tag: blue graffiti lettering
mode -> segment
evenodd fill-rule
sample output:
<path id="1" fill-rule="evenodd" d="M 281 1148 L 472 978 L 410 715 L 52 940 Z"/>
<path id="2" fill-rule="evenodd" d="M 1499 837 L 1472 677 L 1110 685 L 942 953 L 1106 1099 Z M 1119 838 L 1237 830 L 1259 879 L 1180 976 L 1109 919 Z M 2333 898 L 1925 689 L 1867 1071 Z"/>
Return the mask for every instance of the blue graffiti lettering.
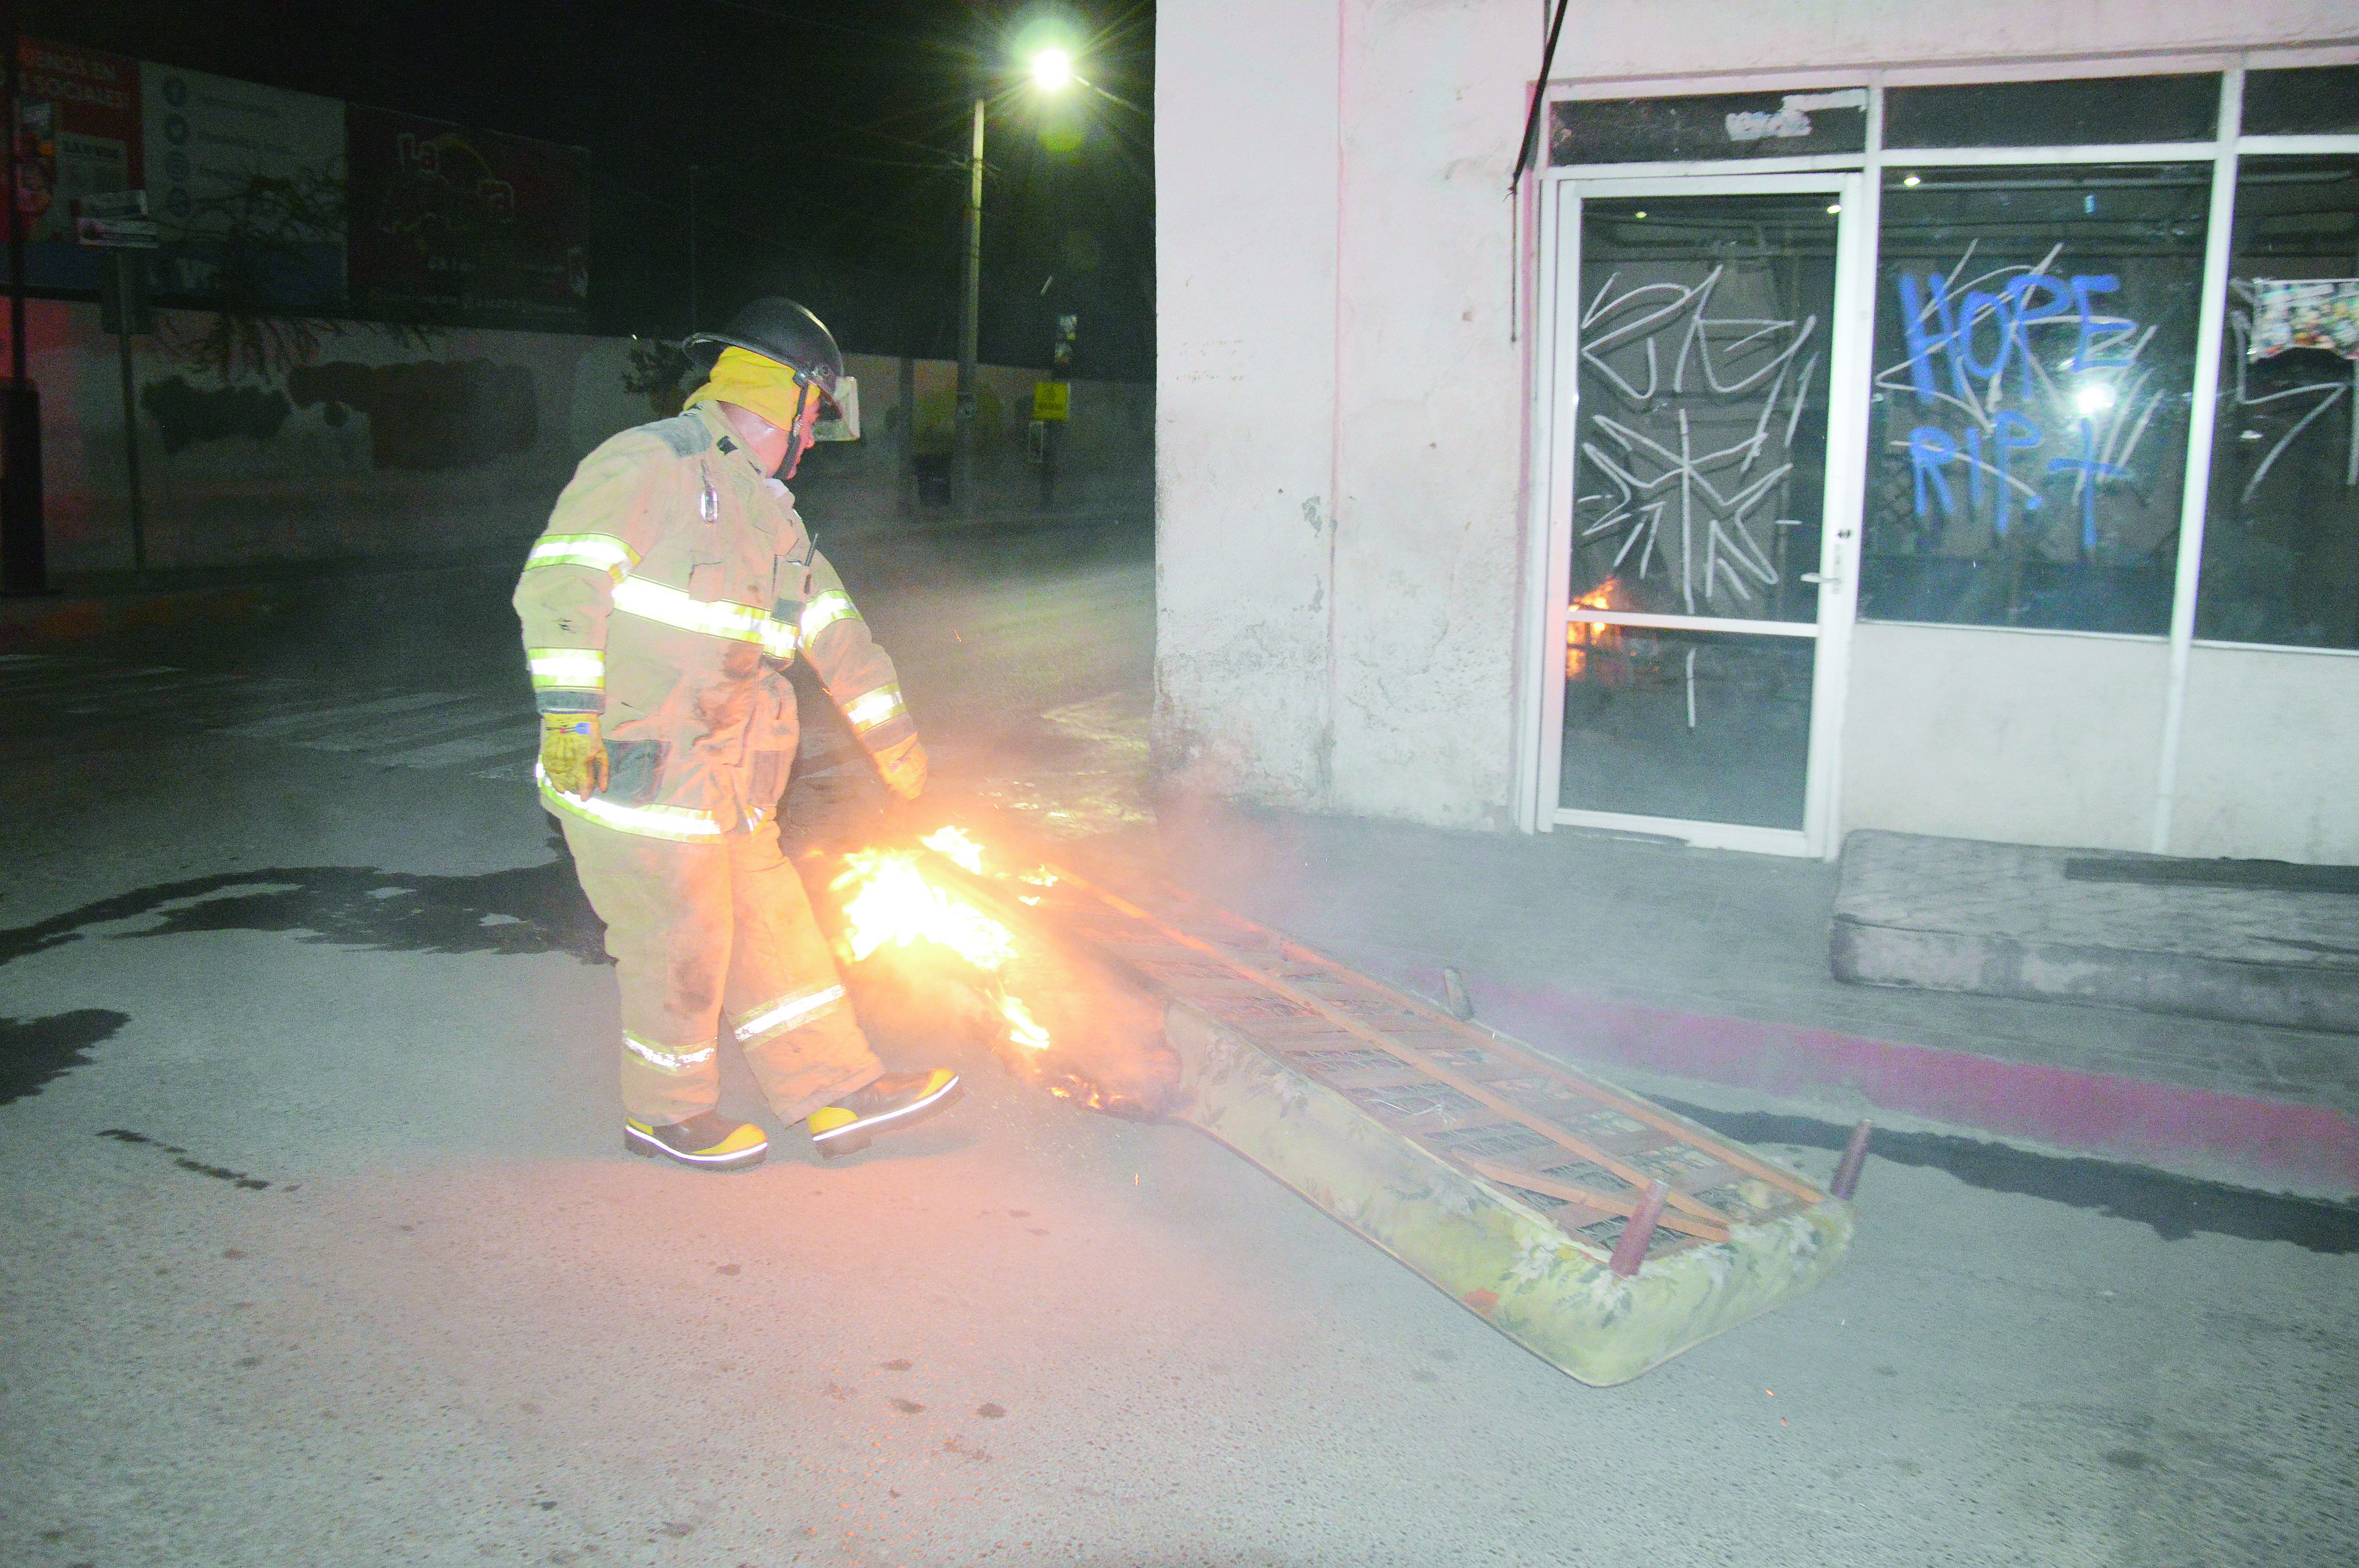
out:
<path id="1" fill-rule="evenodd" d="M 2033 395 L 2032 363 L 2025 331 L 2037 322 L 2061 317 L 2069 308 L 2072 296 L 2069 285 L 2060 285 L 2056 279 L 2040 274 L 2025 274 L 2013 278 L 2005 286 L 2005 294 L 2014 311 L 2013 321 L 2015 336 L 2025 344 L 2025 351 L 2018 356 L 2020 391 L 2024 396 Z M 2042 304 L 2035 305 L 2027 301 L 2033 289 L 2044 290 L 2049 298 Z"/>
<path id="2" fill-rule="evenodd" d="M 2115 275 L 2075 275 L 2064 281 L 2043 274 L 2024 274 L 2008 280 L 1998 295 L 1970 288 L 1961 302 L 1954 300 L 1943 275 L 1897 274 L 1912 392 L 1922 406 L 1937 399 L 1930 360 L 1935 351 L 1948 355 L 1951 384 L 1959 397 L 1972 397 L 1970 382 L 1997 378 L 2011 356 L 2020 363 L 2019 382 L 2025 395 L 2033 392 L 2028 328 L 2072 315 L 2077 332 L 2071 371 L 2124 367 L 2132 362 L 2108 353 L 2136 326 L 2130 319 L 2104 315 L 2092 307 L 2093 297 L 2117 291 L 2121 282 Z M 1974 335 L 1986 319 L 1996 326 L 1999 339 L 1987 362 L 1976 356 Z M 1929 331 L 1929 314 L 1939 324 Z"/>
<path id="3" fill-rule="evenodd" d="M 2119 291 L 2121 279 L 2111 274 L 2075 274 L 2067 278 L 2032 272 L 2012 276 L 1995 294 L 1974 287 L 1953 298 L 1951 279 L 1938 273 L 1896 276 L 1903 318 L 1910 389 L 1919 404 L 1961 403 L 1972 417 L 1962 436 L 1930 424 L 1913 427 L 1907 438 L 1916 516 L 1956 518 L 1961 497 L 1947 470 L 1963 461 L 1967 515 L 1980 517 L 1989 490 L 1993 535 L 2006 540 L 2017 519 L 2043 510 L 2046 497 L 2012 471 L 2017 456 L 2037 453 L 2046 439 L 2041 426 L 2021 413 L 1995 406 L 2011 356 L 2018 367 L 2016 384 L 2026 399 L 2055 392 L 2046 385 L 2047 361 L 2035 361 L 2029 331 L 2043 322 L 2073 333 L 2073 351 L 2065 368 L 2074 373 L 2125 368 L 2136 362 L 2136 320 L 2103 313 L 2100 297 Z M 2078 455 L 2049 459 L 2045 476 L 2073 476 L 2082 551 L 2096 549 L 2096 506 L 2102 481 L 2127 475 L 2127 466 L 2101 459 L 2097 420 L 2078 418 Z M 1932 357 L 1946 355 L 1947 380 L 1955 396 L 1937 391 Z M 1995 326 L 1995 343 L 1976 334 Z"/>
<path id="4" fill-rule="evenodd" d="M 1956 515 L 1952 492 L 1942 469 L 1958 458 L 1956 443 L 1947 432 L 1933 427 L 1918 427 L 1909 433 L 1908 446 L 1915 487 L 1915 514 L 1921 519 L 1929 514 L 1929 478 L 1933 492 L 1937 493 L 1945 517 Z"/>
<path id="5" fill-rule="evenodd" d="M 1897 278 L 1902 303 L 1902 321 L 1908 346 L 1912 389 L 1920 406 L 1930 406 L 1936 398 L 1929 357 L 1934 343 L 1926 331 L 1923 319 L 1926 315 L 1916 276 L 1903 272 Z M 1936 292 L 1940 292 L 1941 281 L 1937 275 L 1931 279 Z"/>
<path id="6" fill-rule="evenodd" d="M 1995 416 L 1993 434 L 1998 477 L 1994 528 L 1996 535 L 2003 538 L 2008 534 L 2013 499 L 2010 458 L 2011 451 L 2037 449 L 2044 438 L 2042 429 L 2024 416 L 2011 411 L 2001 411 Z M 2027 497 L 2024 503 L 2026 512 L 2040 509 L 2042 498 L 2036 494 Z"/>
<path id="7" fill-rule="evenodd" d="M 1962 397 L 1971 396 L 1967 377 L 1982 380 L 1996 377 L 2004 368 L 2020 329 L 2000 297 L 1979 290 L 1969 290 L 1965 296 L 1960 321 L 1952 340 L 1951 367 L 1958 393 Z M 1978 323 L 1986 314 L 1995 321 L 1999 337 L 1994 359 L 1986 365 L 1975 358 L 1973 340 Z"/>
<path id="8" fill-rule="evenodd" d="M 2077 333 L 2075 351 L 2069 368 L 2075 373 L 2094 369 L 2126 367 L 2133 362 L 2127 357 L 2092 358 L 2090 351 L 2098 328 L 2117 329 L 2104 345 L 2109 348 L 2118 343 L 2136 324 L 2125 319 L 2092 314 L 2090 301 L 2093 295 L 2117 291 L 2121 282 L 2114 275 L 2075 275 L 2070 281 L 2077 313 Z"/>
<path id="9" fill-rule="evenodd" d="M 2129 472 L 2126 467 L 2097 460 L 2095 453 L 2095 435 L 2093 423 L 2085 417 L 2078 422 L 2082 453 L 2079 458 L 2053 458 L 2048 463 L 2049 473 L 2074 472 L 2082 518 L 2082 544 L 2084 553 L 2093 554 L 2096 546 L 2095 511 L 2097 482 L 2100 478 L 2124 476 Z"/>

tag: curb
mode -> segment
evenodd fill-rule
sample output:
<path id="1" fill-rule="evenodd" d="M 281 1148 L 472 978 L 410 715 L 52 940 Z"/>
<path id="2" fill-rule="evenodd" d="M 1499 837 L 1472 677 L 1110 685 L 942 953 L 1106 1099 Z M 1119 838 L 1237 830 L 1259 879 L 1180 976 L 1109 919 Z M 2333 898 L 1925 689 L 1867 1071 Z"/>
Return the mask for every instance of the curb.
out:
<path id="1" fill-rule="evenodd" d="M 0 644 L 71 641 L 193 622 L 235 619 L 275 612 L 280 598 L 292 598 L 292 593 L 277 596 L 251 587 L 242 589 L 140 595 L 27 597 L 0 600 Z"/>
<path id="2" fill-rule="evenodd" d="M 1480 996 L 1482 1022 L 1547 1049 L 1572 1054 L 1585 1061 L 1801 1099 L 1836 1096 L 1889 1112 L 2070 1153 L 2093 1155 L 2205 1178 L 2231 1172 L 2247 1184 L 2343 1201 L 2359 1195 L 2359 1119 L 2331 1108 L 1873 1039 L 1805 1025 L 1771 1023 L 1619 1001 L 1467 972 L 1466 981 Z M 1440 996 L 1441 974 L 1395 954 L 1364 955 L 1352 961 Z"/>

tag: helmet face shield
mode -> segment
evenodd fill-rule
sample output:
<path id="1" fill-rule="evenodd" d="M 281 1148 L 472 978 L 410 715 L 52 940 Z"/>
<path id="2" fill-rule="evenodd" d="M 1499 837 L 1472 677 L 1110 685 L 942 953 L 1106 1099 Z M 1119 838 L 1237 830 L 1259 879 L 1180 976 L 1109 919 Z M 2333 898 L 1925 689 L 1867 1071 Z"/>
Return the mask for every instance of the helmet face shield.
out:
<path id="1" fill-rule="evenodd" d="M 823 395 L 820 418 L 812 437 L 816 442 L 856 441 L 861 438 L 859 396 L 856 378 L 846 374 L 839 380 L 832 396 Z"/>

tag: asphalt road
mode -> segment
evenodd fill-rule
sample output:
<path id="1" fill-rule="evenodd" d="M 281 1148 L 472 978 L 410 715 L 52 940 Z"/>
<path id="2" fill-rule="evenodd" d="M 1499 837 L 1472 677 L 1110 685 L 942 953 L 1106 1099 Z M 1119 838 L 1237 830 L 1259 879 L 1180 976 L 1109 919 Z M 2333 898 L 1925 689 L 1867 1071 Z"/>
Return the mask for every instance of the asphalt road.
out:
<path id="1" fill-rule="evenodd" d="M 2358 1559 L 2359 1241 L 2312 1208 L 2251 1199 L 2235 1225 L 2172 1224 L 2139 1174 L 2014 1155 L 2008 1180 L 1930 1143 L 1870 1160 L 1855 1255 L 1829 1288 L 1611 1391 L 1573 1384 L 1205 1137 L 1094 1116 L 1016 1086 L 976 1054 L 961 1107 L 860 1158 L 822 1165 L 792 1132 L 756 1173 L 722 1179 L 624 1159 L 617 1145 L 612 973 L 526 782 L 529 708 L 497 582 L 459 579 L 343 593 L 280 625 L 142 639 L 0 663 L 0 833 L 10 849 L 0 924 L 0 1559 L 12 1564 L 2329 1564 Z M 837 551 L 957 788 L 1082 828 L 1135 816 L 1152 587 L 1140 540 L 1027 535 Z M 1821 1177 L 1833 1163 L 1823 1132 L 1725 1099 L 1705 1111 Z M 802 799 L 857 810 L 865 779 L 814 755 Z M 882 1043 L 906 1066 L 942 1054 L 927 1041 Z M 731 1071 L 731 1107 L 758 1111 L 749 1081 Z"/>

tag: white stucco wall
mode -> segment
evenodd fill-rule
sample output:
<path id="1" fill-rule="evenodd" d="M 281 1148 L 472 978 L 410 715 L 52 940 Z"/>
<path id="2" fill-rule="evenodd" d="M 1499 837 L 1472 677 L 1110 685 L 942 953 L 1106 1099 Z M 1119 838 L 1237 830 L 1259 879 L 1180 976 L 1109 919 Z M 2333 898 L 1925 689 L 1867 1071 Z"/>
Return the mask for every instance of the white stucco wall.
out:
<path id="1" fill-rule="evenodd" d="M 1493 3 L 1180 0 L 1158 10 L 1158 749 L 1165 766 L 1217 790 L 1289 804 L 1463 825 L 1502 825 L 1509 819 L 1522 447 L 1522 349 L 1508 337 L 1513 234 L 1505 178 L 1519 128 L 1512 108 L 1534 62 L 1532 6 Z"/>
<path id="2" fill-rule="evenodd" d="M 2185 733 L 2172 823 L 2171 852 L 2183 855 L 2262 857 L 2324 864 L 2359 864 L 2359 654 L 2198 647 L 2190 651 Z"/>
<path id="3" fill-rule="evenodd" d="M 2164 640 L 1864 622 L 1856 628 L 1843 747 L 1842 818 L 1845 828 L 1877 828 L 2038 844 L 2142 849 L 2148 848 L 2159 762 L 2169 650 Z"/>
<path id="4" fill-rule="evenodd" d="M 1247 5 L 1193 0 L 1158 9 L 1158 756 L 1164 768 L 1221 792 L 1311 805 L 1325 800 L 1332 743 L 1329 673 L 1332 521 L 1334 514 L 1338 197 L 1338 32 L 1334 0 L 1262 0 Z"/>
<path id="5" fill-rule="evenodd" d="M 1568 14 L 1555 75 L 1558 79 L 1681 76 L 1849 65 L 1904 68 L 1953 61 L 2000 62 L 2082 56 L 2093 58 L 2210 49 L 2243 49 L 2313 40 L 2347 40 L 2359 27 L 2348 0 L 1793 0 L 1774 5 L 1718 0 L 1577 0 Z M 1501 0 L 1505 9 L 1524 11 L 1514 0 Z"/>
<path id="6" fill-rule="evenodd" d="M 1181 781 L 1250 799 L 1454 826 L 1504 827 L 1514 821 L 1527 518 L 1529 362 L 1510 325 L 1517 266 L 1530 262 L 1505 189 L 1549 8 L 1540 0 L 1164 0 L 1158 7 L 1158 761 Z M 2057 843 L 2149 847 L 2166 666 L 2162 643 L 1862 627 L 1846 749 L 1843 823 Z M 2359 34 L 2352 0 L 2257 0 L 2230 7 L 2172 0 L 1810 0 L 1776 7 L 1708 0 L 1575 0 L 1553 74 L 1560 82 L 1621 81 L 1633 92 L 1713 91 L 1717 77 L 1883 68 L 1898 77 L 1971 61 L 1977 75 L 2053 74 L 2077 56 L 2093 75 L 2136 56 L 2335 43 Z M 1927 721 L 1935 669 L 1959 675 L 1949 725 Z"/>

